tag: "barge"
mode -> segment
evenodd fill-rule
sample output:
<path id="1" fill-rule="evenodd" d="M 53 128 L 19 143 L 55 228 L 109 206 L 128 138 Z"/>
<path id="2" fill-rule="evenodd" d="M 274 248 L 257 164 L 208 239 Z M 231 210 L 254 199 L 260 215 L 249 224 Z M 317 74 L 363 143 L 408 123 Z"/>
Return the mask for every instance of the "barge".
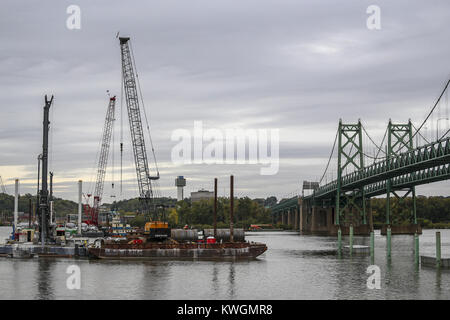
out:
<path id="1" fill-rule="evenodd" d="M 160 258 L 167 259 L 218 259 L 253 259 L 264 253 L 267 249 L 267 245 L 260 243 L 238 242 L 212 243 L 161 243 L 147 242 L 134 244 L 124 243 L 103 243 L 99 248 L 92 247 L 88 249 L 88 254 L 90 258 L 105 259 L 156 259 Z"/>

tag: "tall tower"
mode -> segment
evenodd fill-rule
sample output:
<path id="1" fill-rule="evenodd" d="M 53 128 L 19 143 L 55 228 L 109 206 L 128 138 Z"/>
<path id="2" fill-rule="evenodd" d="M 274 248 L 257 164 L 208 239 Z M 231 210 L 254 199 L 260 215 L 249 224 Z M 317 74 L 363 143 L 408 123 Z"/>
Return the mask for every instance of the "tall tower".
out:
<path id="1" fill-rule="evenodd" d="M 178 176 L 175 180 L 175 185 L 177 188 L 177 201 L 181 201 L 184 199 L 184 195 L 183 190 L 184 186 L 186 186 L 186 179 L 182 176 Z"/>

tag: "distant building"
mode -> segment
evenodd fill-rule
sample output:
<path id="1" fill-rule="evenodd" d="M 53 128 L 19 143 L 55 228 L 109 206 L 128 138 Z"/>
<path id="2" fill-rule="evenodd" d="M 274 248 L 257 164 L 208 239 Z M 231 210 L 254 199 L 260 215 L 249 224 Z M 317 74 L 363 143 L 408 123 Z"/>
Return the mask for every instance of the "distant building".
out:
<path id="1" fill-rule="evenodd" d="M 191 202 L 194 202 L 204 200 L 213 199 L 214 197 L 214 192 L 202 189 L 196 192 L 191 192 Z"/>
<path id="2" fill-rule="evenodd" d="M 177 188 L 177 201 L 182 201 L 184 198 L 184 194 L 183 189 L 186 185 L 186 179 L 182 176 L 178 176 L 175 180 L 175 185 Z"/>

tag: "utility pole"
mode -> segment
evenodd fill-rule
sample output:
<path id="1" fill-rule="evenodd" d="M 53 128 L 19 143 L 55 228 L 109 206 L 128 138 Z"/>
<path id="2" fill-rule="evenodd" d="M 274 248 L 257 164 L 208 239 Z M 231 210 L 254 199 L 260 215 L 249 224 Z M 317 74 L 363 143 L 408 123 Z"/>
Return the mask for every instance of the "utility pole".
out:
<path id="1" fill-rule="evenodd" d="M 43 138 L 42 159 L 41 157 L 42 165 L 42 171 L 40 197 L 39 203 L 40 223 L 41 243 L 43 247 L 46 241 L 50 239 L 49 218 L 48 190 L 48 141 L 50 121 L 49 120 L 49 112 L 51 105 L 53 101 L 53 95 L 49 101 L 46 94 L 45 97 L 44 115 L 43 128 Z"/>

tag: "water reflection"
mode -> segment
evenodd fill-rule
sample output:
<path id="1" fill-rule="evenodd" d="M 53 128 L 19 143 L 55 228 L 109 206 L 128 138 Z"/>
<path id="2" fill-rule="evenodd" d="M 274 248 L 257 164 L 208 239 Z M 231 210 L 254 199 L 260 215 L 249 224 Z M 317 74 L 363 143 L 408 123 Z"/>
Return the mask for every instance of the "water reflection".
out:
<path id="1" fill-rule="evenodd" d="M 233 261 L 229 266 L 229 275 L 228 279 L 229 285 L 229 291 L 228 289 L 229 298 L 232 299 L 235 297 L 235 267 Z"/>
<path id="2" fill-rule="evenodd" d="M 55 262 L 50 259 L 41 258 L 37 260 L 38 265 L 38 269 L 36 283 L 37 281 L 37 291 L 38 289 L 37 296 L 34 298 L 39 300 L 48 299 L 54 299 L 54 289 L 52 285 L 52 274 L 51 274 L 54 269 Z"/>
<path id="3" fill-rule="evenodd" d="M 171 266 L 172 262 L 158 261 L 146 261 L 142 263 L 142 268 L 140 271 L 142 274 L 142 281 L 139 281 L 140 285 L 139 292 L 143 295 L 147 295 L 146 299 L 160 299 L 171 298 L 166 296 L 169 289 L 171 274 Z"/>
<path id="4" fill-rule="evenodd" d="M 218 272 L 219 274 L 217 263 L 214 263 L 213 265 L 212 276 L 212 280 L 211 285 L 214 296 L 218 296 L 220 287 L 218 280 Z"/>
<path id="5" fill-rule="evenodd" d="M 375 256 L 354 254 L 351 258 L 344 252 L 342 258 L 338 259 L 336 237 L 301 236 L 284 232 L 262 232 L 251 235 L 252 240 L 267 243 L 269 250 L 257 260 L 242 261 L 80 261 L 48 259 L 35 259 L 21 260 L 0 258 L 0 298 L 7 299 L 192 299 L 450 299 L 450 271 L 415 265 L 413 236 L 396 236 L 392 238 L 392 259 L 386 259 L 386 237 L 377 232 L 375 238 Z M 66 266 L 74 263 L 81 265 L 82 290 L 66 290 Z M 375 264 L 381 268 L 381 290 L 367 288 L 367 266 Z M 433 255 L 435 248 L 435 231 L 425 230 L 420 240 L 422 254 Z M 450 255 L 450 230 L 442 231 L 443 255 Z M 367 244 L 369 239 L 355 237 L 355 244 Z M 348 238 L 344 237 L 343 244 L 348 245 Z"/>

